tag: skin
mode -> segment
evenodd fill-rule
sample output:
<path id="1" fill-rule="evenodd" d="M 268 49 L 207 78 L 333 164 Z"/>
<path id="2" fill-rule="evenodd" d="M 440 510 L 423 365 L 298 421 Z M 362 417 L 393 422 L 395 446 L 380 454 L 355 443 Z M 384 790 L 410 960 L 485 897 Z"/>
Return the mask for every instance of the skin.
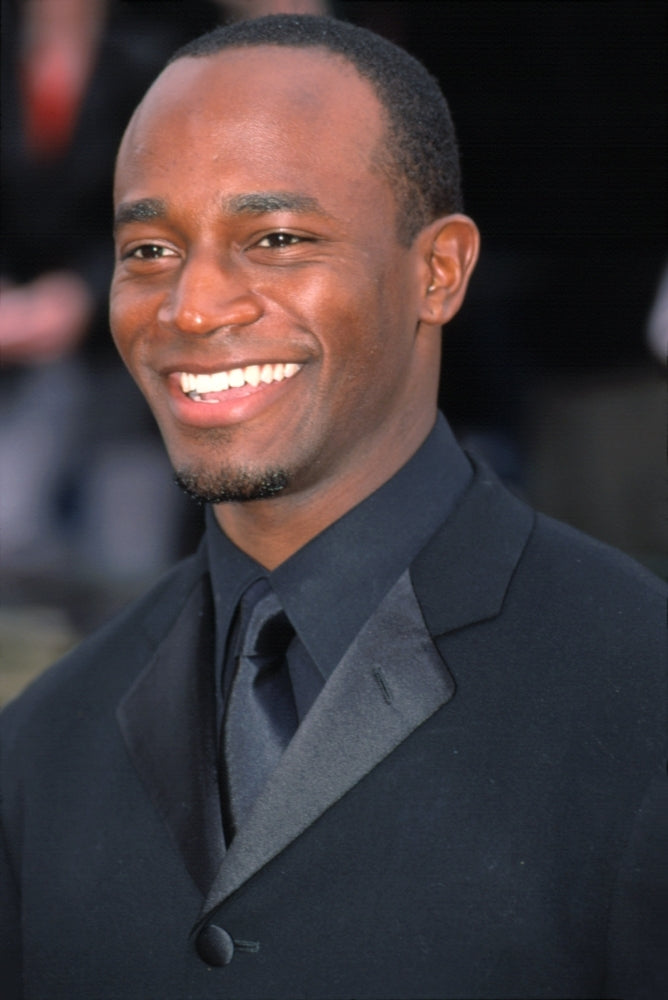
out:
<path id="1" fill-rule="evenodd" d="M 345 60 L 322 50 L 261 46 L 176 61 L 156 81 L 130 123 L 119 153 L 115 190 L 117 260 L 111 294 L 111 326 L 118 349 L 153 410 L 175 469 L 204 484 L 261 479 L 267 470 L 284 469 L 288 485 L 273 498 L 215 505 L 216 518 L 231 540 L 266 567 L 272 569 L 390 478 L 416 451 L 433 426 L 436 414 L 441 328 L 458 310 L 478 254 L 478 230 L 461 214 L 433 221 L 407 249 L 396 238 L 396 208 L 390 183 L 374 165 L 374 153 L 384 138 L 384 113 L 371 88 Z M 178 388 L 178 372 L 212 372 L 279 362 L 301 365 L 297 374 L 283 382 L 219 396 L 217 403 L 191 403 Z"/>

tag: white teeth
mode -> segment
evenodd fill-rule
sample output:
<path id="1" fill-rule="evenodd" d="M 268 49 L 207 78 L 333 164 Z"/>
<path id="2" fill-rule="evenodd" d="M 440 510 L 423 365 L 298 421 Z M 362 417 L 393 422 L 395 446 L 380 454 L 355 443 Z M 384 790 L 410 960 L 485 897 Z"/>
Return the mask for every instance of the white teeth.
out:
<path id="1" fill-rule="evenodd" d="M 249 366 L 245 369 L 245 381 L 254 387 L 258 386 L 260 382 L 260 374 L 261 370 L 259 365 L 255 365 Z"/>
<path id="2" fill-rule="evenodd" d="M 211 393 L 220 393 L 225 391 L 229 388 L 240 388 L 247 384 L 256 388 L 260 383 L 267 384 L 289 378 L 296 374 L 302 366 L 295 363 L 275 363 L 277 364 L 251 365 L 244 368 L 240 368 L 208 374 L 196 374 L 185 372 L 180 373 L 180 383 L 182 391 L 198 401 L 204 401 L 198 398 Z"/>

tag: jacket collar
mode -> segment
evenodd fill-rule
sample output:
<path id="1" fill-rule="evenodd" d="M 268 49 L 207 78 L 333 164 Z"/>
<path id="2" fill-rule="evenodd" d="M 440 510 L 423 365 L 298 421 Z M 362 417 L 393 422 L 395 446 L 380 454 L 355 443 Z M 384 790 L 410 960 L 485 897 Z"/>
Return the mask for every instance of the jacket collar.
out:
<path id="1" fill-rule="evenodd" d="M 411 568 L 411 576 L 424 618 L 430 633 L 435 637 L 474 623 L 494 618 L 500 612 L 514 572 L 533 528 L 535 512 L 503 487 L 488 467 L 474 460 L 474 479 L 463 500 L 415 560 Z"/>

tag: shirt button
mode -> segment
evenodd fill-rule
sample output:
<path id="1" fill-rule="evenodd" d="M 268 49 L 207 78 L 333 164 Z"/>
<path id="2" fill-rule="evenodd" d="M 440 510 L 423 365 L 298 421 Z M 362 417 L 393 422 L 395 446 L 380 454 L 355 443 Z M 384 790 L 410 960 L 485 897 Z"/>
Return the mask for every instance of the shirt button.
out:
<path id="1" fill-rule="evenodd" d="M 234 954 L 234 943 L 229 933 L 213 923 L 204 927 L 197 937 L 196 945 L 199 956 L 207 965 L 218 967 L 227 966 L 231 961 Z"/>

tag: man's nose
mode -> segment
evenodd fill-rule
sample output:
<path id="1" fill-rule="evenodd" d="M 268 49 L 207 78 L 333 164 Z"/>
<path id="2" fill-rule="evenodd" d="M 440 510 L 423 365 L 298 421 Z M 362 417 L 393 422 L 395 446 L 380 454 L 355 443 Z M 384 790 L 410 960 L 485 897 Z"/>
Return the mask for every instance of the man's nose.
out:
<path id="1" fill-rule="evenodd" d="M 238 265 L 224 263 L 213 256 L 204 257 L 200 255 L 187 260 L 181 268 L 178 277 L 159 308 L 158 319 L 164 325 L 174 327 L 184 334 L 206 335 L 222 328 L 244 326 L 255 322 L 262 314 L 263 310 L 259 296 L 254 293 L 242 268 Z"/>

